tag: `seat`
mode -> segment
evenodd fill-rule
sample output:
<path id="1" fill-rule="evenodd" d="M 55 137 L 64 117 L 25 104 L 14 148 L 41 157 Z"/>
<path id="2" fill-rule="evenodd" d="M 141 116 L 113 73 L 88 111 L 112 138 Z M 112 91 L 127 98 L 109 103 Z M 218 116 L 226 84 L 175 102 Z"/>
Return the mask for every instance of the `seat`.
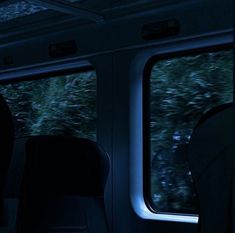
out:
<path id="1" fill-rule="evenodd" d="M 195 185 L 196 190 L 198 194 L 199 204 L 199 233 L 235 233 L 235 161 L 234 140 L 235 126 L 234 122 L 235 116 L 235 107 L 230 104 L 225 104 L 211 110 L 203 116 L 194 130 L 188 148 L 188 152 L 190 168 Z"/>
<path id="2" fill-rule="evenodd" d="M 109 160 L 108 156 L 95 142 L 85 139 L 71 137 L 53 136 L 34 136 L 27 139 L 20 139 L 24 145 L 25 160 L 24 171 L 20 193 L 19 221 L 18 228 L 19 232 L 28 233 L 68 233 L 108 233 L 105 214 L 104 197 L 104 191 L 109 169 Z"/>
<path id="3" fill-rule="evenodd" d="M 11 158 L 13 145 L 14 137 L 14 128 L 13 119 L 9 108 L 7 104 L 2 95 L 0 95 L 0 136 L 1 148 L 0 165 L 0 184 L 1 194 L 3 189 L 5 181 L 6 176 L 10 162 Z"/>
<path id="4" fill-rule="evenodd" d="M 0 224 L 1 226 L 6 225 L 5 212 L 5 208 L 4 191 L 6 183 L 7 174 L 12 155 L 13 144 L 14 138 L 14 125 L 12 116 L 9 108 L 7 104 L 2 95 L 0 95 L 0 154 L 1 152 L 0 161 Z"/>

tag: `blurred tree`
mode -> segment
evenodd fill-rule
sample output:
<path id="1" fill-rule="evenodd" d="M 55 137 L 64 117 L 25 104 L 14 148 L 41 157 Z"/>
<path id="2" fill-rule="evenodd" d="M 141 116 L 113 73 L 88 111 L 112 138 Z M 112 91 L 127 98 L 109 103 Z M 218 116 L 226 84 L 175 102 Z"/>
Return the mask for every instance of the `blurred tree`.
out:
<path id="1" fill-rule="evenodd" d="M 83 137 L 96 140 L 96 75 L 94 71 L 68 75 L 60 77 L 21 82 L 5 85 L 0 87 L 0 91 L 6 99 L 15 118 L 16 130 L 16 137 L 21 137 L 27 135 L 71 135 L 79 137 Z"/>
<path id="2" fill-rule="evenodd" d="M 150 106 L 151 110 L 150 119 L 151 141 L 151 191 L 153 199 L 159 211 L 178 212 L 192 213 L 196 211 L 196 200 L 186 157 L 187 151 L 187 147 L 193 128 L 205 112 L 214 107 L 223 103 L 232 102 L 233 96 L 233 56 L 232 51 L 218 51 L 220 52 L 205 53 L 193 56 L 186 56 L 157 61 L 152 70 L 150 81 Z"/>

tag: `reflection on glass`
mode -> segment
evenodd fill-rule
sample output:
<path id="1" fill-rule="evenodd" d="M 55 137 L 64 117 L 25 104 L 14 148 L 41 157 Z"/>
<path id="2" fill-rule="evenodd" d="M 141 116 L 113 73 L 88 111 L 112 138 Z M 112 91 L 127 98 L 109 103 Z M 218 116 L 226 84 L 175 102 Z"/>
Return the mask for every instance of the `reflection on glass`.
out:
<path id="1" fill-rule="evenodd" d="M 1 7 L 0 8 L 0 23 L 3 22 L 5 22 L 16 18 L 30 15 L 43 11 L 47 10 L 47 8 L 34 4 L 36 3 L 32 3 L 29 1 L 21 1 L 14 3 Z"/>
<path id="2" fill-rule="evenodd" d="M 187 213 L 197 213 L 196 196 L 193 190 L 193 186 L 190 173 L 187 162 L 187 147 L 193 128 L 205 112 L 214 107 L 225 103 L 232 102 L 233 96 L 233 58 L 232 51 L 220 51 L 214 52 L 168 59 L 156 62 L 152 69 L 150 84 L 151 89 L 150 98 L 150 107 L 151 111 L 150 115 L 151 149 L 151 191 L 152 199 L 158 211 L 164 212 Z"/>
<path id="3" fill-rule="evenodd" d="M 63 76 L 37 80 L 21 82 L 0 86 L 0 92 L 7 101 L 13 114 L 15 119 L 16 133 L 17 138 L 28 135 L 69 135 L 88 138 L 92 140 L 96 140 L 96 73 L 92 71 L 88 72 L 67 75 Z"/>

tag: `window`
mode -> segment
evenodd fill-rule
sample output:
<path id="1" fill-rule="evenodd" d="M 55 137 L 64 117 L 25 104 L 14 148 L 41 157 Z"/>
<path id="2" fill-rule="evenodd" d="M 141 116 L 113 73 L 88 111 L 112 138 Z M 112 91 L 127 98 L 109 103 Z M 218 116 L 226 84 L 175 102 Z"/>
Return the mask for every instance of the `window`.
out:
<path id="1" fill-rule="evenodd" d="M 30 15 L 43 11 L 47 10 L 47 8 L 38 5 L 30 2 L 31 1 L 19 1 L 14 3 L 6 5 L 7 6 L 0 7 L 0 23 L 4 22 L 20 17 L 22 17 Z"/>
<path id="2" fill-rule="evenodd" d="M 232 50 L 218 50 L 216 51 L 199 53 L 195 54 L 164 58 L 152 61 L 151 65 L 145 80 L 144 91 L 145 104 L 144 115 L 144 138 L 146 174 L 146 180 L 145 184 L 147 200 L 153 210 L 161 212 L 189 214 L 193 214 L 197 213 L 197 201 L 190 173 L 187 162 L 187 146 L 193 129 L 204 113 L 216 106 L 233 101 L 233 54 Z"/>
<path id="3" fill-rule="evenodd" d="M 69 135 L 88 138 L 92 140 L 96 140 L 96 75 L 94 71 L 78 73 L 36 80 L 18 82 L 0 86 L 0 92 L 4 97 L 8 103 L 15 119 L 16 135 L 17 138 L 28 135 Z"/>

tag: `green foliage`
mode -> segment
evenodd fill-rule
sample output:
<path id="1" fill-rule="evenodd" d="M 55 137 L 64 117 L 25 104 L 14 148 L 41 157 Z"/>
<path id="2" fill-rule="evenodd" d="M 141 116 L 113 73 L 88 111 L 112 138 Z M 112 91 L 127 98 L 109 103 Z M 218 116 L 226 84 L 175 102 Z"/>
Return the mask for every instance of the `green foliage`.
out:
<path id="1" fill-rule="evenodd" d="M 96 141 L 96 76 L 94 72 L 84 72 L 86 73 L 73 74 L 60 77 L 56 77 L 31 81 L 28 81 L 5 85 L 0 87 L 0 91 L 7 100 L 15 118 L 16 128 L 16 137 L 19 137 L 27 135 L 71 135 L 79 137 L 85 137 Z"/>
<path id="2" fill-rule="evenodd" d="M 195 196 L 186 157 L 187 146 L 193 129 L 196 124 L 205 112 L 214 107 L 227 102 L 232 102 L 233 96 L 233 58 L 232 51 L 219 51 L 221 52 L 208 53 L 192 56 L 187 56 L 158 61 L 154 66 L 152 70 L 150 82 L 151 90 L 150 102 L 151 114 L 151 164 L 152 170 L 151 179 L 153 200 L 160 211 L 179 212 L 191 213 L 196 211 Z"/>

